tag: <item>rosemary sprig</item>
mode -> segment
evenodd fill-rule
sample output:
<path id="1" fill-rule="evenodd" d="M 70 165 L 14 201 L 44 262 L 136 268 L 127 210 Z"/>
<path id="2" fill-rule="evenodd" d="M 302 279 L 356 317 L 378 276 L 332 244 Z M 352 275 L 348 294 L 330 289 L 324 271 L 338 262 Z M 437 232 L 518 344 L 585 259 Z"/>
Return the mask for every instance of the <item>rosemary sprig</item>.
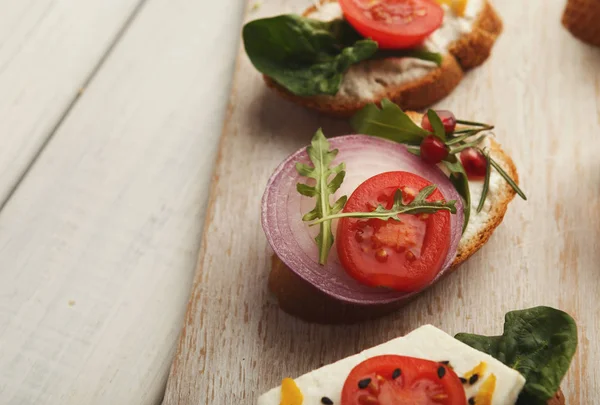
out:
<path id="1" fill-rule="evenodd" d="M 446 202 L 442 201 L 426 201 L 438 187 L 434 185 L 430 185 L 422 189 L 414 199 L 414 200 L 407 204 L 403 204 L 403 195 L 400 189 L 395 191 L 393 205 L 391 209 L 386 209 L 383 205 L 379 204 L 373 212 L 350 212 L 334 214 L 321 218 L 311 223 L 310 226 L 318 225 L 331 220 L 343 218 L 362 218 L 369 219 L 374 218 L 386 221 L 389 220 L 402 221 L 398 216 L 404 214 L 410 214 L 414 215 L 421 214 L 431 214 L 440 211 L 448 211 L 454 215 L 456 212 L 456 200 Z"/>
<path id="2" fill-rule="evenodd" d="M 526 201 L 527 199 L 526 195 L 524 193 L 510 176 L 494 159 L 490 157 L 490 163 L 492 167 L 498 171 L 498 172 L 504 179 L 522 199 Z"/>
<path id="3" fill-rule="evenodd" d="M 465 141 L 474 135 L 474 133 L 467 133 L 467 134 L 456 137 L 449 140 L 446 143 L 447 146 L 451 146 L 457 144 L 459 144 Z"/>
<path id="4" fill-rule="evenodd" d="M 456 120 L 457 124 L 475 127 L 481 127 L 486 129 L 484 130 L 490 130 L 494 128 L 494 126 L 488 124 L 471 121 L 463 120 Z"/>
<path id="5" fill-rule="evenodd" d="M 481 212 L 484 206 L 489 190 L 489 186 L 491 174 L 491 159 L 488 151 L 481 150 L 481 154 L 482 153 L 486 160 L 486 172 L 482 192 L 479 203 L 477 209 L 477 213 Z"/>
<path id="6" fill-rule="evenodd" d="M 451 149 L 449 153 L 455 155 L 463 151 L 464 150 L 471 148 L 476 147 L 485 139 L 486 135 L 482 135 L 474 141 L 462 143 L 458 146 L 454 148 Z"/>

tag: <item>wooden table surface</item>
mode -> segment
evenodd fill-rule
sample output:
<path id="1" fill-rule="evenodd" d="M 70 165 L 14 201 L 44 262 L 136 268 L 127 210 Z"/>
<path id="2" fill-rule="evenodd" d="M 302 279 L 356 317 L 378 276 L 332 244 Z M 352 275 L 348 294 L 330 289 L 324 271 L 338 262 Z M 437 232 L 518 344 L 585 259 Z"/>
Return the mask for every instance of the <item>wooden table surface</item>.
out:
<path id="1" fill-rule="evenodd" d="M 245 4 L 237 0 L 202 1 L 194 0 L 0 0 L 0 405 L 154 405 L 160 403 L 185 312 L 198 251 L 206 203 L 231 82 Z"/>
<path id="2" fill-rule="evenodd" d="M 496 124 L 498 139 L 515 158 L 529 202 L 514 200 L 504 221 L 489 243 L 465 265 L 402 310 L 386 318 L 352 326 L 325 326 L 307 324 L 281 312 L 267 291 L 270 253 L 259 223 L 260 198 L 271 172 L 285 156 L 306 144 L 320 125 L 329 136 L 350 131 L 346 123 L 327 119 L 282 101 L 268 91 L 244 54 L 240 52 L 222 139 L 193 290 L 176 356 L 171 371 L 164 404 L 253 404 L 261 393 L 278 384 L 284 376 L 295 376 L 405 333 L 425 323 L 432 323 L 452 334 L 460 331 L 493 334 L 501 332 L 504 314 L 510 310 L 545 304 L 563 309 L 575 317 L 579 326 L 579 349 L 563 386 L 569 404 L 595 404 L 600 390 L 600 306 L 597 301 L 600 291 L 600 102 L 600 52 L 573 39 L 559 24 L 564 0 L 498 0 L 494 2 L 505 22 L 505 30 L 494 50 L 493 57 L 484 66 L 468 74 L 458 89 L 440 104 L 460 116 Z M 268 0 L 256 12 L 249 11 L 247 19 L 304 9 L 310 0 Z"/>

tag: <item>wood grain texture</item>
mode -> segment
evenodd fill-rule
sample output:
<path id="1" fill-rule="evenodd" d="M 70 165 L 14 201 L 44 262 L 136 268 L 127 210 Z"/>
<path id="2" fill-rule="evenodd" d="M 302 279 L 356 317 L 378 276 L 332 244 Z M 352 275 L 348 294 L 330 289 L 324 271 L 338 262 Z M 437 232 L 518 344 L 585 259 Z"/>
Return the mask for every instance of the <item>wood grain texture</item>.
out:
<path id="1" fill-rule="evenodd" d="M 133 14 L 141 0 L 0 0 L 0 187 L 0 207 L 4 203 L 38 152 L 43 146 L 104 55 L 118 36 L 127 19 Z"/>
<path id="2" fill-rule="evenodd" d="M 428 322 L 450 332 L 500 333 L 506 311 L 545 304 L 566 310 L 576 318 L 580 329 L 580 344 L 576 358 L 563 385 L 568 404 L 593 404 L 600 389 L 600 350 L 599 335 L 600 251 L 600 166 L 597 155 L 600 148 L 600 52 L 573 39 L 559 24 L 564 2 L 496 0 L 495 4 L 506 26 L 489 62 L 469 73 L 456 91 L 440 104 L 460 116 L 496 124 L 498 138 L 517 163 L 529 202 L 514 200 L 503 224 L 484 248 L 456 272 L 391 317 L 354 326 L 326 326 L 306 324 L 281 312 L 267 293 L 270 251 L 259 224 L 260 200 L 265 184 L 277 164 L 286 156 L 307 143 L 316 129 L 322 126 L 328 135 L 338 135 L 350 131 L 345 123 L 324 118 L 283 101 L 268 91 L 244 54 L 240 53 L 234 88 L 219 151 L 219 158 L 197 271 L 181 337 L 171 371 L 164 405 L 254 403 L 261 393 L 278 384 L 284 376 L 298 376 L 313 369 L 405 333 Z M 303 9 L 309 1 L 270 0 L 248 19 Z"/>
<path id="3" fill-rule="evenodd" d="M 236 0 L 222 0 L 208 4 L 194 0 L 149 0 L 0 214 L 0 404 L 31 405 L 150 405 L 160 403 L 185 310 L 194 269 L 213 164 L 227 102 L 244 6 Z"/>

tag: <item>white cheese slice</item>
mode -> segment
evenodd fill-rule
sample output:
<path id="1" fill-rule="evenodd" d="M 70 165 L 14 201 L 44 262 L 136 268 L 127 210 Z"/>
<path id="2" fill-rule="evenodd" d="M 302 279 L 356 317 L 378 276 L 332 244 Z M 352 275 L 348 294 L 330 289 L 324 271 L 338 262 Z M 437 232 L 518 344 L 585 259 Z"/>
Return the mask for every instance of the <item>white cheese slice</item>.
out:
<path id="1" fill-rule="evenodd" d="M 393 340 L 313 371 L 294 380 L 305 398 L 302 405 L 322 405 L 321 398 L 326 397 L 332 400 L 335 405 L 340 405 L 342 388 L 349 373 L 356 365 L 369 358 L 381 355 L 401 355 L 437 361 L 449 361 L 455 372 L 460 376 L 464 375 L 473 369 L 481 362 L 485 362 L 487 366 L 485 374 L 473 385 L 465 384 L 467 398 L 475 395 L 482 382 L 491 374 L 496 375 L 496 386 L 491 405 L 514 405 L 525 383 L 524 377 L 514 370 L 506 366 L 499 361 L 488 355 L 470 347 L 431 325 L 424 325 L 405 336 Z M 281 397 L 281 387 L 276 387 L 258 398 L 258 405 L 280 405 Z"/>

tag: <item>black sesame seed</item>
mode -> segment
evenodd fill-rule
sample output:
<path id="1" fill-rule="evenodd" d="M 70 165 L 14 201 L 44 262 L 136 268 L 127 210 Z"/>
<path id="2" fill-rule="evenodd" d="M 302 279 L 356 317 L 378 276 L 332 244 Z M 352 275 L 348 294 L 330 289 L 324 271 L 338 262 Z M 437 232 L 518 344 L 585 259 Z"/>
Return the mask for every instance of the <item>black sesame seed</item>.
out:
<path id="1" fill-rule="evenodd" d="M 476 398 L 472 397 L 470 399 L 469 397 L 468 404 L 471 405 L 475 405 L 476 401 L 475 403 L 475 399 Z"/>
<path id="2" fill-rule="evenodd" d="M 437 371 L 437 374 L 440 379 L 443 378 L 446 372 L 446 371 L 445 367 L 441 366 L 440 366 Z"/>
<path id="3" fill-rule="evenodd" d="M 360 389 L 364 389 L 368 387 L 372 380 L 370 379 L 372 378 L 365 378 L 367 379 L 360 380 L 358 383 L 359 390 Z"/>
<path id="4" fill-rule="evenodd" d="M 448 365 L 451 363 L 448 361 L 440 361 L 439 363 L 441 364 Z"/>
<path id="5" fill-rule="evenodd" d="M 477 374 L 473 374 L 469 379 L 469 384 L 471 385 L 475 384 L 478 380 L 479 379 L 479 375 Z"/>
<path id="6" fill-rule="evenodd" d="M 465 378 L 461 377 L 459 377 L 459 381 L 460 380 L 462 384 L 466 384 L 467 382 L 467 380 Z"/>
<path id="7" fill-rule="evenodd" d="M 398 368 L 397 368 L 393 371 L 392 375 L 392 379 L 394 379 L 394 380 L 400 377 L 401 375 L 401 370 Z"/>
<path id="8" fill-rule="evenodd" d="M 321 399 L 321 403 L 325 405 L 332 405 L 334 404 L 332 400 L 330 398 L 326 397 L 322 397 Z"/>

